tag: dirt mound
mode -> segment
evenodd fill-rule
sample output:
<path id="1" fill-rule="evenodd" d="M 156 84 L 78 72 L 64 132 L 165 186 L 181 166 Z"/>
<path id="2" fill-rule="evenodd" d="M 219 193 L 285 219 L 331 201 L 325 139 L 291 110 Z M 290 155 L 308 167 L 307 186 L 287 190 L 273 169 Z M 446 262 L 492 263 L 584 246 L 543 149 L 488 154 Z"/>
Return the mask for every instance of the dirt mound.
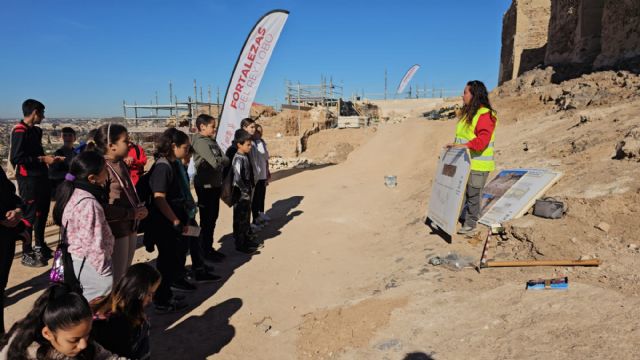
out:
<path id="1" fill-rule="evenodd" d="M 493 91 L 492 95 L 496 97 L 505 98 L 516 96 L 535 96 L 544 104 L 552 103 L 556 110 L 560 111 L 607 104 L 612 104 L 617 101 L 627 101 L 640 98 L 640 76 L 626 71 L 606 71 L 583 75 L 581 77 L 558 84 L 552 84 L 552 78 L 555 72 L 551 66 L 544 69 L 535 69 L 527 72 L 517 78 L 504 83 Z"/>

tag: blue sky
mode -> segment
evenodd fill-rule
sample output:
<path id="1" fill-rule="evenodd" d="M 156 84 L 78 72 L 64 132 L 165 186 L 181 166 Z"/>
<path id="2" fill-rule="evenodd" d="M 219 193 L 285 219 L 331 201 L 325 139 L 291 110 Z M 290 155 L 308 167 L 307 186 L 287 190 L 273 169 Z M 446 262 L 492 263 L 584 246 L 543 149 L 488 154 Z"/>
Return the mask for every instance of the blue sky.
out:
<path id="1" fill-rule="evenodd" d="M 289 10 L 290 15 L 263 79 L 255 101 L 270 104 L 284 102 L 284 80 L 305 83 L 318 83 L 324 75 L 344 84 L 346 97 L 355 92 L 382 93 L 384 89 L 384 71 L 387 67 L 390 92 L 395 88 L 406 70 L 415 63 L 423 65 L 411 83 L 421 86 L 462 90 L 466 81 L 478 78 L 492 88 L 497 84 L 502 18 L 511 0 L 336 1 L 282 0 L 201 0 L 179 1 L 151 0 L 128 1 L 30 0 L 2 0 L 0 20 L 0 117 L 19 117 L 21 101 L 30 97 L 45 102 L 48 117 L 69 116 L 118 116 L 122 114 L 122 101 L 149 103 L 158 91 L 161 102 L 168 102 L 168 81 L 173 80 L 175 95 L 182 100 L 193 93 L 193 79 L 203 86 L 206 100 L 206 86 L 211 85 L 215 97 L 215 89 L 219 86 L 223 95 L 244 40 L 256 21 L 267 11 L 279 8 Z"/>

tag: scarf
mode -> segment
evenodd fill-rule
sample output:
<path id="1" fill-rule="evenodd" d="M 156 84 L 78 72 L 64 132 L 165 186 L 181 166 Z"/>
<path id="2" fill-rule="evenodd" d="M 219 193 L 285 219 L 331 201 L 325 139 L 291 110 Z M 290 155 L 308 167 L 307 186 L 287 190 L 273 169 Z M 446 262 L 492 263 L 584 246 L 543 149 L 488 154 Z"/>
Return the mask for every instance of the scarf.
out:
<path id="1" fill-rule="evenodd" d="M 75 180 L 73 183 L 75 188 L 83 190 L 88 192 L 92 194 L 100 204 L 104 207 L 108 202 L 108 192 L 105 187 L 90 183 L 86 181 L 80 180 Z"/>

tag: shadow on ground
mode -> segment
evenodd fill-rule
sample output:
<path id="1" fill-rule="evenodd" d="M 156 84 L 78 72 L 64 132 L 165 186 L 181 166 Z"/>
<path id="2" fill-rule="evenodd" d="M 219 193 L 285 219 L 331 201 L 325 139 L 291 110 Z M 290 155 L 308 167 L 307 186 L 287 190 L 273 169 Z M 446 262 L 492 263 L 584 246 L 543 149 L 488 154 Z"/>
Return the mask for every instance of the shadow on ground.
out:
<path id="1" fill-rule="evenodd" d="M 219 250 L 227 256 L 223 262 L 215 265 L 215 273 L 223 278 L 220 282 L 212 283 L 200 283 L 196 292 L 187 295 L 188 308 L 177 313 L 162 315 L 156 315 L 150 307 L 148 311 L 152 326 L 151 333 L 151 344 L 154 359 L 182 359 L 186 358 L 195 360 L 202 359 L 217 353 L 233 339 L 236 333 L 234 328 L 229 323 L 229 318 L 242 307 L 242 299 L 232 298 L 207 309 L 202 316 L 191 316 L 181 320 L 185 315 L 198 307 L 210 298 L 228 281 L 238 268 L 250 261 L 253 256 L 259 256 L 259 252 L 252 254 L 236 252 L 232 234 L 225 234 L 219 241 L 223 244 Z M 304 212 L 297 210 L 293 211 L 303 201 L 303 196 L 293 196 L 286 199 L 279 200 L 273 203 L 267 214 L 272 220 L 257 236 L 266 241 L 281 234 L 281 229 L 296 217 Z"/>
<path id="2" fill-rule="evenodd" d="M 328 164 L 312 165 L 306 168 L 298 168 L 284 169 L 273 173 L 270 180 L 271 182 L 283 179 L 288 177 L 302 172 L 316 170 L 335 165 L 337 164 L 328 163 Z"/>
<path id="3" fill-rule="evenodd" d="M 414 353 L 409 353 L 402 359 L 405 360 L 436 360 L 431 355 L 421 352 L 412 352 Z"/>

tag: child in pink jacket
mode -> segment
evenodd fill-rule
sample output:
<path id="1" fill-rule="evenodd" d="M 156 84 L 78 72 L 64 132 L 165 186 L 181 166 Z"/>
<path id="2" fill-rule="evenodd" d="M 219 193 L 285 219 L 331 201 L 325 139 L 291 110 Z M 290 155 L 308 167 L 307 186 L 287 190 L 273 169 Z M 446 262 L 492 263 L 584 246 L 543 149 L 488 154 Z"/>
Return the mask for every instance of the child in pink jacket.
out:
<path id="1" fill-rule="evenodd" d="M 70 169 L 58 191 L 53 216 L 57 225 L 62 226 L 61 230 L 66 238 L 69 245 L 68 250 L 72 257 L 74 271 L 84 289 L 83 294 L 87 300 L 106 295 L 111 290 L 113 278 L 112 273 L 112 262 L 111 258 L 114 245 L 114 238 L 105 217 L 103 206 L 108 200 L 108 194 L 105 190 L 104 186 L 107 175 L 105 161 L 102 155 L 93 151 L 85 151 L 77 156 L 70 165 Z"/>

